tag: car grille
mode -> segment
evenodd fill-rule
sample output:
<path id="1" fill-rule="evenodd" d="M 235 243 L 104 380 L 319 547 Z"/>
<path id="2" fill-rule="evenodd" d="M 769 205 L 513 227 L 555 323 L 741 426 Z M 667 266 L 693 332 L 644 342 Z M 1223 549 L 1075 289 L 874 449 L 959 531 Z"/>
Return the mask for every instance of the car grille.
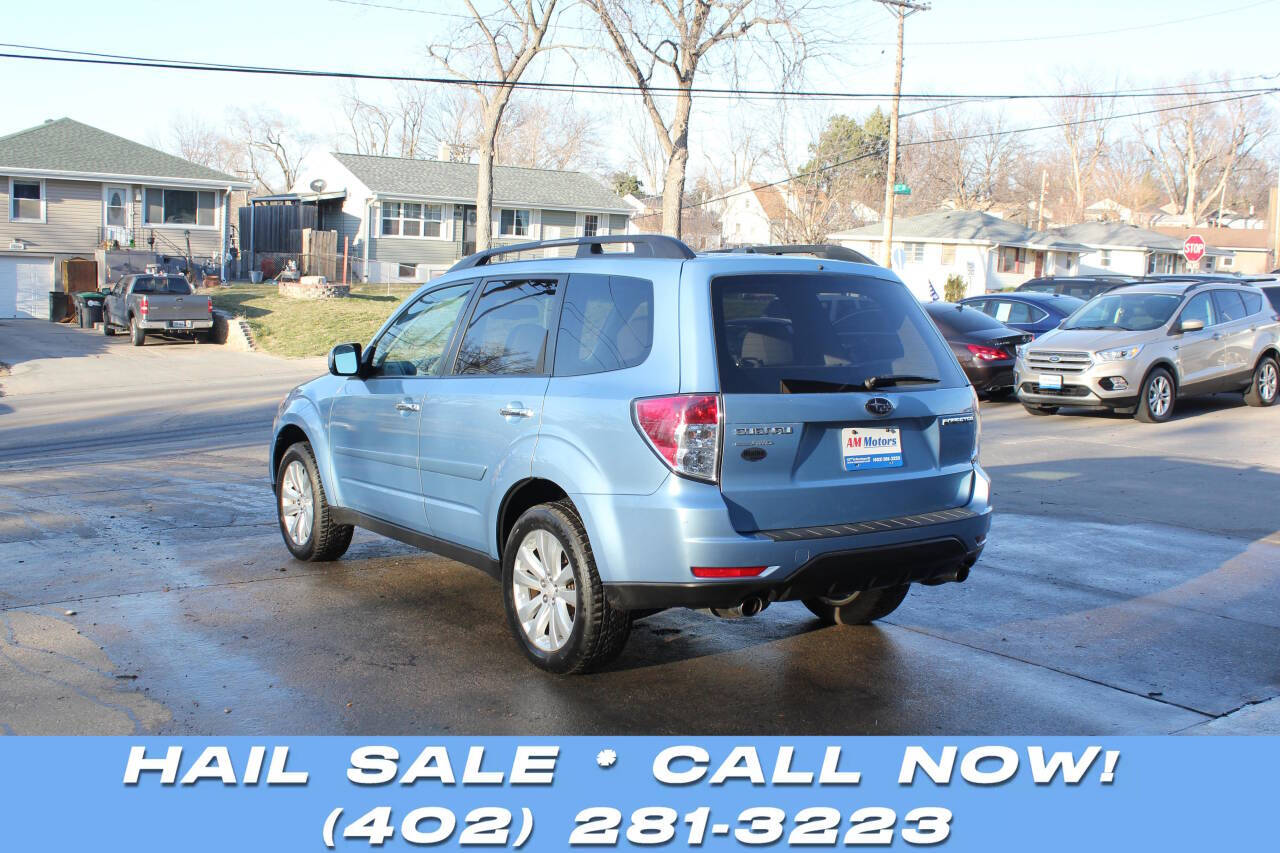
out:
<path id="1" fill-rule="evenodd" d="M 1031 350 L 1026 353 L 1026 362 L 1028 369 L 1040 372 L 1053 372 L 1071 374 L 1078 374 L 1089 368 L 1093 364 L 1090 354 L 1086 352 L 1050 351 Z"/>

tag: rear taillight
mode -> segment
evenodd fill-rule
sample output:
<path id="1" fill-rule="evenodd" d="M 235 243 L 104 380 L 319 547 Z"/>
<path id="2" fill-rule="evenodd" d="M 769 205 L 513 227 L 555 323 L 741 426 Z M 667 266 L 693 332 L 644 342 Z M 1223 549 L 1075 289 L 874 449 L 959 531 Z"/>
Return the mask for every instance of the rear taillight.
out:
<path id="1" fill-rule="evenodd" d="M 144 315 L 148 313 L 149 309 L 149 304 L 147 296 L 143 295 L 139 307 L 140 312 Z"/>
<path id="2" fill-rule="evenodd" d="M 207 296 L 207 308 L 209 313 L 212 314 L 213 310 L 212 298 Z"/>
<path id="3" fill-rule="evenodd" d="M 999 360 L 1008 359 L 1010 356 L 1005 350 L 981 345 L 971 344 L 965 346 L 975 359 L 986 361 L 989 360 Z"/>
<path id="4" fill-rule="evenodd" d="M 718 479 L 721 436 L 720 417 L 720 400 L 717 395 L 691 394 L 634 400 L 633 415 L 636 426 L 654 450 L 676 474 L 713 483 Z"/>

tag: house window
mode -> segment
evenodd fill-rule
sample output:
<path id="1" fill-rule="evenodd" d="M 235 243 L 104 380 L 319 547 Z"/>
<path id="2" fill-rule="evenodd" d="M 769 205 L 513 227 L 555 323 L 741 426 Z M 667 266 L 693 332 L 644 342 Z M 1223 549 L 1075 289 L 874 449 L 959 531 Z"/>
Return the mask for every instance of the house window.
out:
<path id="1" fill-rule="evenodd" d="M 127 191 L 123 188 L 112 187 L 107 190 L 106 211 L 106 226 L 125 227 L 127 207 L 126 196 Z"/>
<path id="2" fill-rule="evenodd" d="M 583 236 L 588 237 L 593 237 L 598 235 L 599 218 L 597 214 L 585 214 L 583 222 Z"/>
<path id="3" fill-rule="evenodd" d="M 531 217 L 531 211 L 527 209 L 501 209 L 500 214 L 500 236 L 508 236 L 521 237 L 528 236 Z"/>
<path id="4" fill-rule="evenodd" d="M 904 243 L 904 253 L 905 261 L 909 263 L 924 263 L 924 243 Z"/>
<path id="5" fill-rule="evenodd" d="M 1112 263 L 1111 250 L 1104 250 L 1106 249 L 1100 251 L 1100 259 L 1099 263 L 1101 267 L 1107 268 L 1111 267 Z"/>
<path id="6" fill-rule="evenodd" d="M 427 204 L 407 202 L 383 202 L 381 206 L 382 236 L 394 236 L 440 238 L 443 234 L 444 206 L 437 204 Z"/>
<path id="7" fill-rule="evenodd" d="M 1220 266 L 1223 268 L 1229 268 L 1233 267 L 1233 257 L 1225 257 L 1221 259 Z"/>
<path id="8" fill-rule="evenodd" d="M 941 265 L 948 266 L 954 265 L 956 256 L 956 247 L 950 244 L 941 246 Z"/>
<path id="9" fill-rule="evenodd" d="M 148 225 L 194 225 L 200 227 L 213 227 L 215 223 L 215 193 L 211 191 L 202 191 L 147 188 L 144 209 L 144 222 Z"/>
<path id="10" fill-rule="evenodd" d="M 997 271 L 1001 273 L 1019 273 L 1025 271 L 1027 256 L 1026 248 L 1002 246 L 999 250 Z"/>
<path id="11" fill-rule="evenodd" d="M 26 180 L 10 179 L 10 209 L 9 216 L 11 221 L 28 221 L 43 222 L 45 218 L 44 182 L 39 180 Z"/>
<path id="12" fill-rule="evenodd" d="M 398 277 L 411 279 L 417 276 L 416 265 L 411 263 L 399 263 L 398 268 Z"/>

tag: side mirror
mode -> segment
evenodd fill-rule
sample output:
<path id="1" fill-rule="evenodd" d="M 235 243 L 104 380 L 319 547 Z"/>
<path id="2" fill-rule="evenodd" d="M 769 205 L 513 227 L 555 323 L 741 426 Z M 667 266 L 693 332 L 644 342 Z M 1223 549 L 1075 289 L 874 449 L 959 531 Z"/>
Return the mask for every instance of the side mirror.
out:
<path id="1" fill-rule="evenodd" d="M 1177 330 L 1182 333 L 1199 331 L 1205 329 L 1205 324 L 1203 320 L 1199 319 L 1186 319 L 1181 322 Z"/>
<path id="2" fill-rule="evenodd" d="M 328 367 L 330 374 L 349 377 L 359 375 L 361 366 L 361 343 L 343 343 L 334 346 L 328 356 Z"/>

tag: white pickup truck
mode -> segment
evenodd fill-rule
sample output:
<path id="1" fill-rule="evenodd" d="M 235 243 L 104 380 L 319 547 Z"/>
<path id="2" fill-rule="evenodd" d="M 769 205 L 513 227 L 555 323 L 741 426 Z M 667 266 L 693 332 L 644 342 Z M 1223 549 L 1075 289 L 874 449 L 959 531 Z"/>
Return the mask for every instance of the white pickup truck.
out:
<path id="1" fill-rule="evenodd" d="M 127 329 L 135 346 L 143 346 L 147 333 L 186 336 L 199 343 L 201 335 L 207 335 L 213 324 L 211 297 L 196 295 L 186 279 L 178 275 L 152 274 L 126 275 L 105 293 L 103 309 L 103 334 L 110 336 Z"/>

